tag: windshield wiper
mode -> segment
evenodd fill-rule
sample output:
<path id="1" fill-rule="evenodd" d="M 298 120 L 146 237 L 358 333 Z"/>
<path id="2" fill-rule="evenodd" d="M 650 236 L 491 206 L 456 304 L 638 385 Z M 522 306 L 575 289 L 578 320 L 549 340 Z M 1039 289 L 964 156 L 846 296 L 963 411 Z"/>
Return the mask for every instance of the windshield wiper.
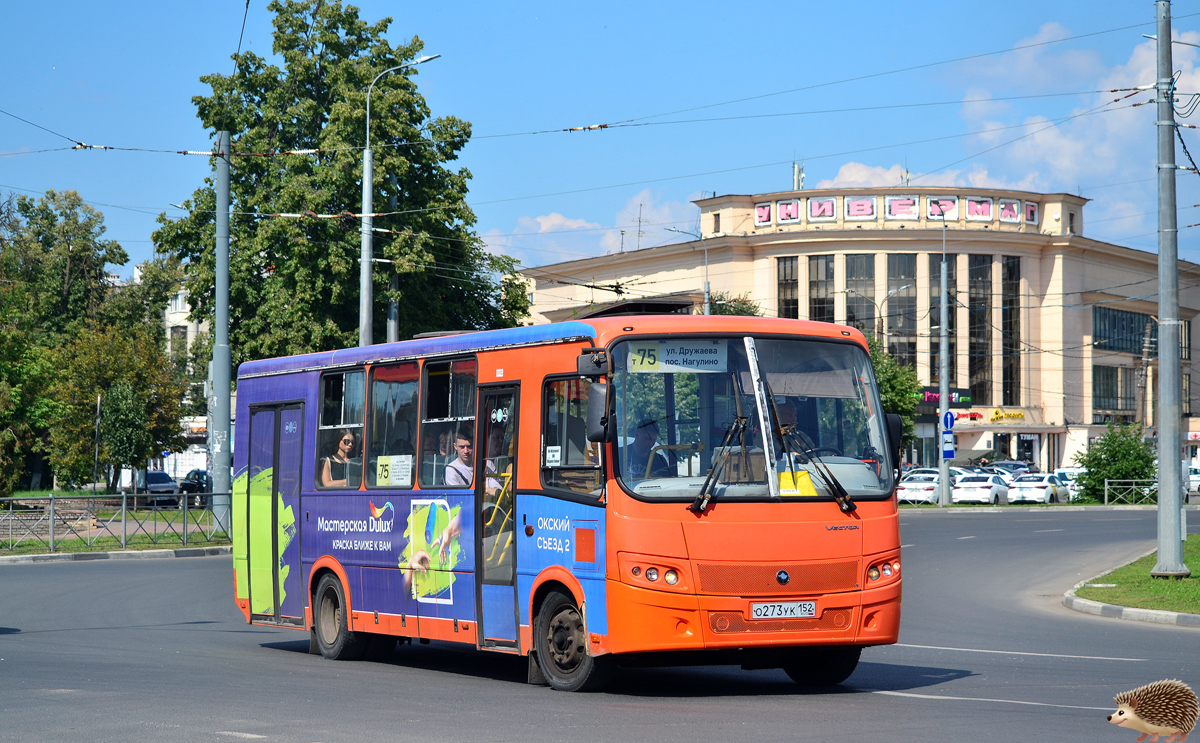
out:
<path id="1" fill-rule="evenodd" d="M 734 397 L 736 416 L 734 422 L 726 431 L 719 448 L 721 456 L 710 468 L 699 492 L 688 510 L 697 514 L 703 513 L 709 503 L 730 456 L 734 436 L 740 442 L 745 463 L 750 461 L 746 445 L 745 436 L 748 420 L 744 413 L 740 383 L 736 372 L 731 375 L 733 377 Z"/>
<path id="2" fill-rule="evenodd" d="M 857 507 L 844 487 L 822 459 L 816 453 L 816 447 L 809 437 L 793 425 L 783 425 L 773 394 L 768 383 L 764 379 L 774 435 L 782 442 L 788 467 L 794 483 L 796 483 L 796 475 L 793 462 L 793 445 L 800 449 L 806 460 L 821 479 L 843 513 L 852 513 Z"/>

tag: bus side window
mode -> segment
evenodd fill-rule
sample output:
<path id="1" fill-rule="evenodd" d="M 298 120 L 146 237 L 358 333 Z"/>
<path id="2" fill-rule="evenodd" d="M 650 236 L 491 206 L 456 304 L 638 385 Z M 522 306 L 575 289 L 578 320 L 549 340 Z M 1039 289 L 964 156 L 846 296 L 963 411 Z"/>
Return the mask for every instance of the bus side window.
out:
<path id="1" fill-rule="evenodd" d="M 412 363 L 374 367 L 371 372 L 371 403 L 370 420 L 367 436 L 367 461 L 366 474 L 368 487 L 410 488 L 414 485 L 415 447 L 417 437 L 419 373 L 417 363 Z"/>
<path id="2" fill-rule="evenodd" d="M 601 464 L 601 444 L 586 440 L 587 404 L 592 381 L 581 378 L 548 380 L 544 386 L 543 403 L 543 432 L 542 477 L 544 486 L 599 496 L 604 492 Z"/>
<path id="3" fill-rule="evenodd" d="M 317 467 L 315 480 L 318 487 L 357 489 L 361 483 L 363 462 L 363 417 L 365 401 L 365 373 L 360 371 L 325 374 L 321 378 L 322 401 L 317 440 Z"/>
<path id="4" fill-rule="evenodd" d="M 469 488 L 473 482 L 474 462 L 475 397 L 477 362 L 472 358 L 441 362 L 425 362 L 423 403 L 424 409 L 420 432 L 421 452 L 419 481 L 422 488 Z M 467 461 L 463 461 L 464 451 Z"/>

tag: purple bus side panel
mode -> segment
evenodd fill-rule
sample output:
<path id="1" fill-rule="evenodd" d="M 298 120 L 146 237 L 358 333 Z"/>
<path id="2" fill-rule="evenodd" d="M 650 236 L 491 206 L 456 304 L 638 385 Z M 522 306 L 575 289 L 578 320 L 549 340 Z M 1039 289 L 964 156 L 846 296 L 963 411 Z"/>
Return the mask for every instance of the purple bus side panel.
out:
<path id="1" fill-rule="evenodd" d="M 521 625 L 531 625 L 529 611 L 533 582 L 541 571 L 550 566 L 563 566 L 579 580 L 584 593 L 588 632 L 607 635 L 607 598 L 605 580 L 605 511 L 602 505 L 593 506 L 542 495 L 517 493 L 517 586 Z M 593 561 L 580 561 L 579 544 L 580 531 L 585 541 L 584 550 L 586 554 L 587 530 L 591 530 Z M 532 535 L 526 535 L 526 528 L 529 524 L 534 527 Z"/>

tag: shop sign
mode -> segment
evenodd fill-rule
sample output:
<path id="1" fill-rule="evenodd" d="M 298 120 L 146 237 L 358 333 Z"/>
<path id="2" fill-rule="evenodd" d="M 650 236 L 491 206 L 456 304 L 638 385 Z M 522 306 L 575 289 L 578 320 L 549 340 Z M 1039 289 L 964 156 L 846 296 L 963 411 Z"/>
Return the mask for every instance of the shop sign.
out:
<path id="1" fill-rule="evenodd" d="M 1018 410 L 1009 410 L 995 409 L 989 417 L 989 422 L 1000 422 L 1023 421 L 1025 418 L 1025 412 Z"/>
<path id="2" fill-rule="evenodd" d="M 939 408 L 940 392 L 939 387 L 924 387 L 918 394 L 918 406 L 926 408 Z M 951 388 L 949 392 L 949 407 L 956 408 L 971 408 L 972 398 L 969 389 L 959 389 Z"/>
<path id="3" fill-rule="evenodd" d="M 956 420 L 979 421 L 983 421 L 983 414 L 978 412 L 969 411 L 967 412 L 961 412 L 956 414 Z"/>
<path id="4" fill-rule="evenodd" d="M 1024 441 L 1036 441 L 1040 438 L 1038 434 L 1033 434 L 1021 433 L 1018 434 L 1019 440 Z"/>
<path id="5" fill-rule="evenodd" d="M 1039 203 L 1015 199 L 974 196 L 961 197 L 928 194 L 924 199 L 926 220 L 956 222 L 964 209 L 966 221 L 979 222 L 997 221 L 1010 224 L 1024 223 L 1037 226 L 1039 217 Z M 806 199 L 797 198 L 754 204 L 754 226 L 765 227 L 773 224 L 799 224 L 802 220 L 812 223 L 834 222 L 838 219 L 837 196 L 813 196 Z M 889 221 L 918 221 L 921 217 L 921 195 L 885 195 L 883 199 L 883 217 Z M 878 195 L 847 195 L 843 197 L 843 218 L 847 221 L 874 221 L 878 219 Z"/>

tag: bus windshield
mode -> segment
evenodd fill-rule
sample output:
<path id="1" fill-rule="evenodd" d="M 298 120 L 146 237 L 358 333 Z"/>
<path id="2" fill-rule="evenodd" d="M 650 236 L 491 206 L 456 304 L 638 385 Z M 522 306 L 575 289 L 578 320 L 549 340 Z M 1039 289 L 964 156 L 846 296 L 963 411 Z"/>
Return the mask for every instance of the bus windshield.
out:
<path id="1" fill-rule="evenodd" d="M 617 474 L 623 486 L 639 498 L 676 500 L 697 497 L 713 465 L 715 480 L 707 487 L 714 501 L 779 497 L 784 500 L 826 500 L 834 496 L 827 476 L 832 475 L 852 498 L 890 497 L 894 470 L 869 356 L 856 344 L 812 340 L 728 337 L 624 341 L 613 348 L 616 425 Z M 757 368 L 752 370 L 748 346 L 757 358 Z M 791 432 L 786 443 L 776 435 L 781 430 Z"/>

